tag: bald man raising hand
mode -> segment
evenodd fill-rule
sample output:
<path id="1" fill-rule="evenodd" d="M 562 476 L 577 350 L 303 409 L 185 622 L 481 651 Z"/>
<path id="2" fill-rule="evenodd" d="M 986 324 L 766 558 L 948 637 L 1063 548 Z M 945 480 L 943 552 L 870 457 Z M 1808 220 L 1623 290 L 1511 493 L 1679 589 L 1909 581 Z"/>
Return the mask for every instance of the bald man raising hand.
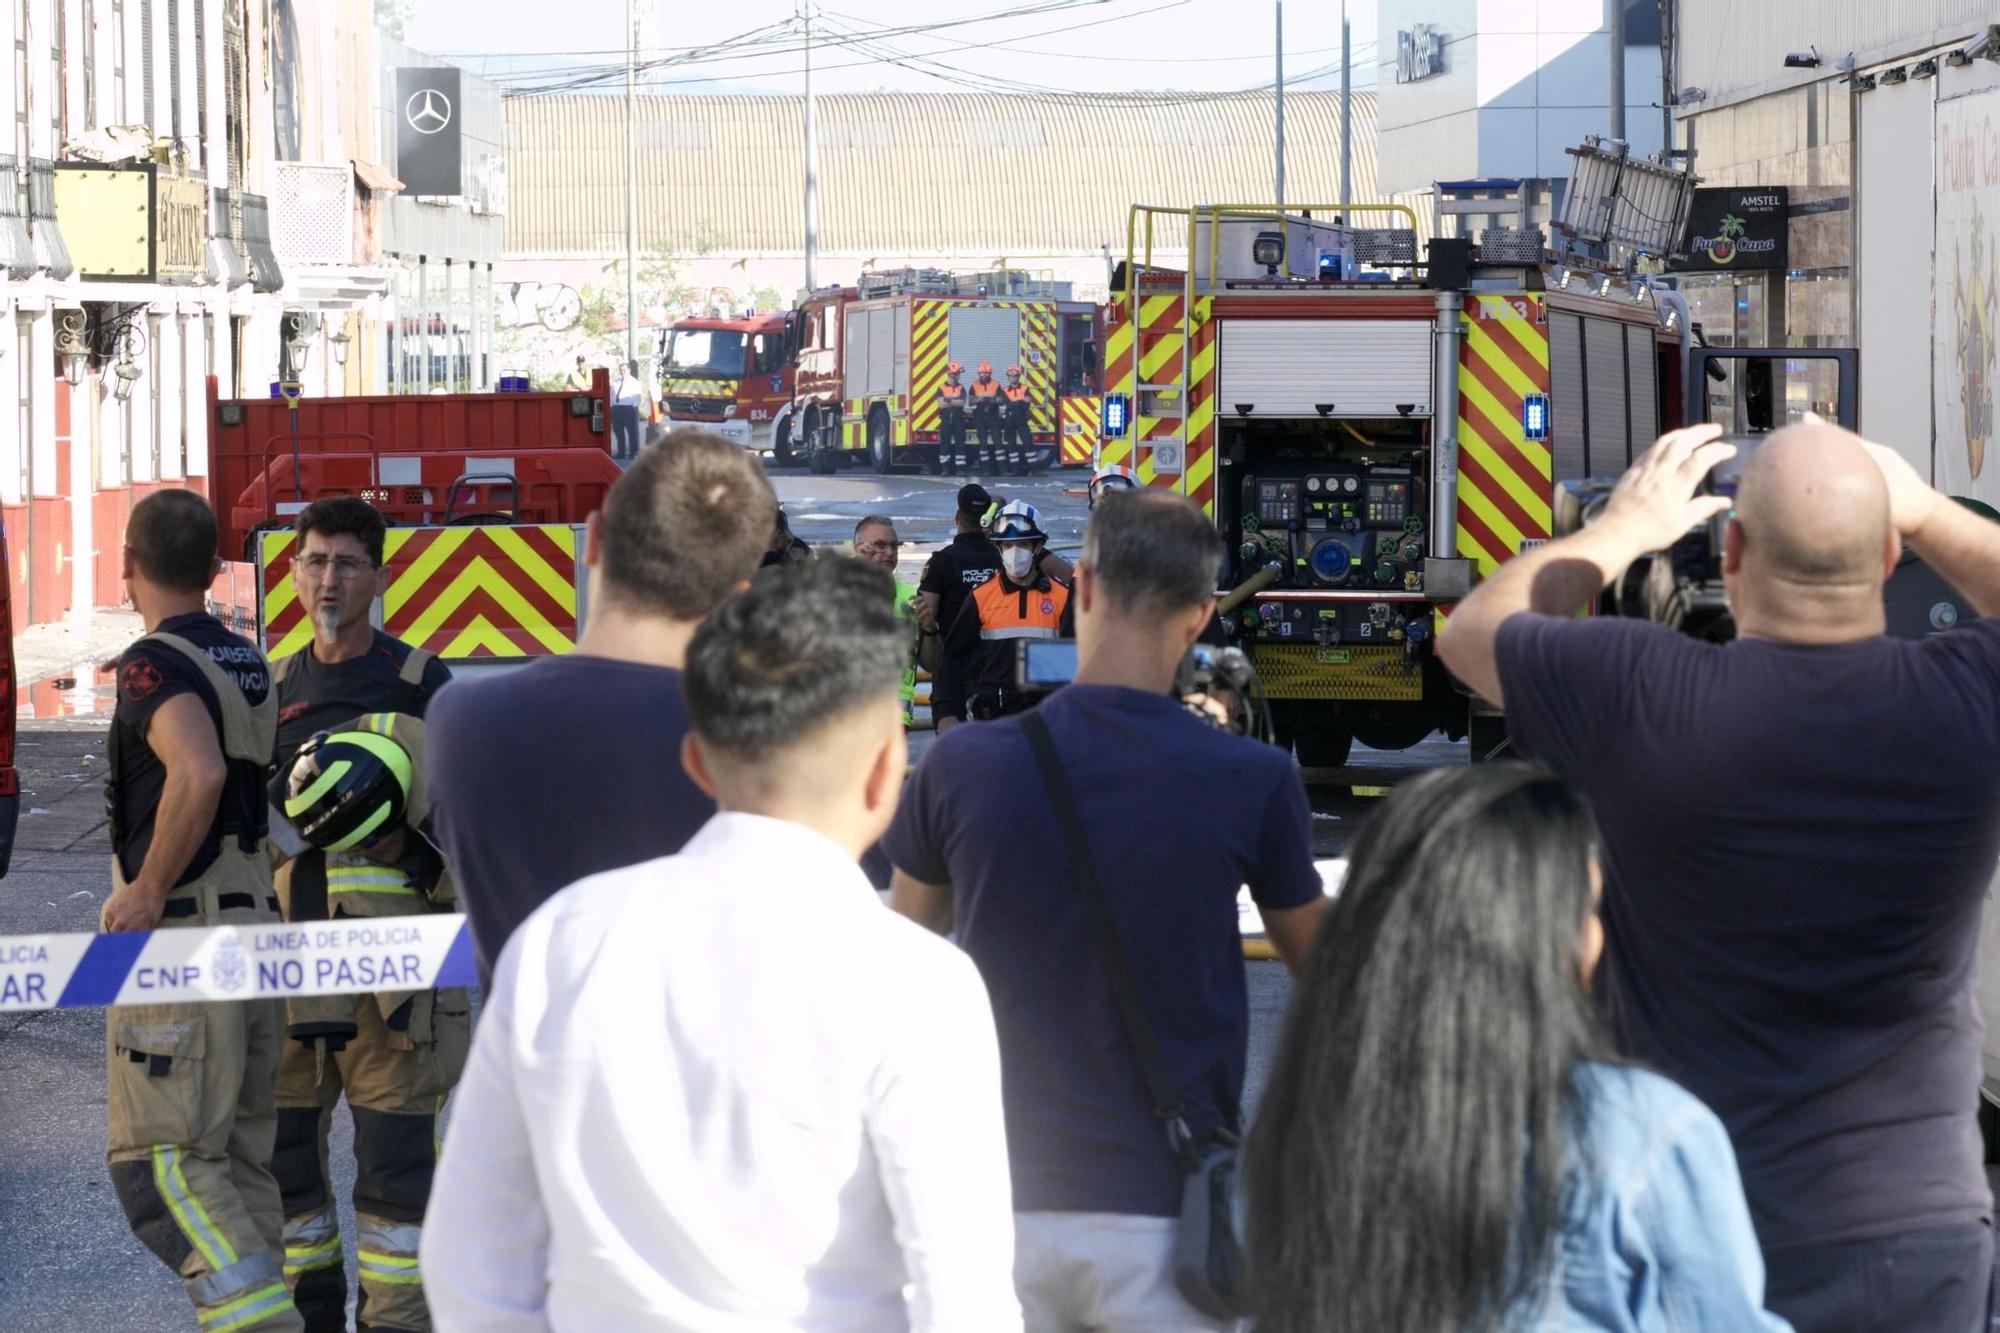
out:
<path id="1" fill-rule="evenodd" d="M 1982 1040 L 1973 991 L 1980 910 L 2000 852 L 2000 619 L 1983 619 L 1917 642 L 1884 638 L 1883 585 L 1905 541 L 1987 616 L 2000 615 L 2000 529 L 1931 490 L 1894 454 L 1816 419 L 1775 433 L 1745 466 L 1724 546 L 1724 579 L 1739 638 L 1718 647 L 1642 621 L 1571 617 L 1637 557 L 1665 547 L 1730 502 L 1695 494 L 1701 478 L 1735 452 L 1712 425 L 1671 433 L 1632 466 L 1592 527 L 1504 564 L 1452 614 L 1438 649 L 1458 677 L 1504 708 L 1518 745 L 1589 796 L 1603 836 L 1605 964 L 1598 976 L 1623 1054 L 1678 1079 L 1724 1118 L 1736 1150 L 1768 1270 L 1767 1306 L 1806 1333 L 1831 1329 L 1970 1333 L 1985 1326 L 1993 1240 L 1977 1122 Z"/>

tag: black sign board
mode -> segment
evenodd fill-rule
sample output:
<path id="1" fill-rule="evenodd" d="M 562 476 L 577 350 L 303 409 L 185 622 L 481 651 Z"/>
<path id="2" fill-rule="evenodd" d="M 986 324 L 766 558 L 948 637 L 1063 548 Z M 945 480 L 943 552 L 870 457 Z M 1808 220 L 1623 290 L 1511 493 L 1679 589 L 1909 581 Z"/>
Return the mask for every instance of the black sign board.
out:
<path id="1" fill-rule="evenodd" d="M 462 134 L 460 70 L 452 67 L 403 67 L 396 70 L 397 173 L 407 193 L 414 196 L 457 196 L 463 193 L 461 151 Z"/>
<path id="2" fill-rule="evenodd" d="M 1697 188 L 1694 192 L 1685 256 L 1672 263 L 1677 270 L 1701 272 L 1783 269 L 1787 267 L 1788 192 L 1785 186 Z"/>

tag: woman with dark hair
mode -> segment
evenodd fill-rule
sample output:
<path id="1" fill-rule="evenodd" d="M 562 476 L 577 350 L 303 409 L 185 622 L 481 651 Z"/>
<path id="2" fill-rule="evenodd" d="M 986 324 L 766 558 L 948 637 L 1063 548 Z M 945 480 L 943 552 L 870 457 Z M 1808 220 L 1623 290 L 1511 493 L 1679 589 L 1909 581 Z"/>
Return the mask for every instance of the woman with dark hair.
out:
<path id="1" fill-rule="evenodd" d="M 1764 1268 L 1725 1129 L 1707 1108 L 1668 1079 L 1611 1063 L 1585 989 L 1602 947 L 1593 821 L 1580 799 L 1540 768 L 1510 762 L 1430 773 L 1389 796 L 1356 837 L 1342 894 L 1326 915 L 1290 1006 L 1280 1051 L 1245 1153 L 1250 1257 L 1261 1307 L 1258 1333 L 1507 1333 L 1522 1329 L 1784 1331 L 1785 1322 L 1763 1311 Z"/>

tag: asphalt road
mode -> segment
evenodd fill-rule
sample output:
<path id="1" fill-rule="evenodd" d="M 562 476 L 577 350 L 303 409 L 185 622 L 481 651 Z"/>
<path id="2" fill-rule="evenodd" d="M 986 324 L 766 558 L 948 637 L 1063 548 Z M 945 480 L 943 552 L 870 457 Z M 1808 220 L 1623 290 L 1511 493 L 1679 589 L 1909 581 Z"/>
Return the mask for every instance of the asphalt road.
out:
<path id="1" fill-rule="evenodd" d="M 0 1324 L 0 1329 L 186 1330 L 193 1322 L 178 1283 L 128 1232 L 104 1168 L 103 1014 L 98 1009 L 0 1015 Z M 93 929 L 107 886 L 107 845 L 101 789 L 106 725 L 91 705 L 108 703 L 108 689 L 86 670 L 24 690 L 22 710 L 39 718 L 22 722 L 17 758 L 22 780 L 22 816 L 13 866 L 0 887 L 0 936 Z M 859 516 L 883 512 L 894 519 L 904 540 L 905 577 L 914 580 L 925 556 L 949 537 L 958 479 L 860 474 L 814 477 L 801 470 L 774 469 L 771 476 L 797 535 L 816 545 L 847 541 Z M 1465 762 L 1464 747 L 1435 741 L 1397 755 L 1356 750 L 1348 769 L 1307 774 L 1313 798 L 1315 856 L 1339 857 L 1373 799 L 1395 782 L 1433 765 Z M 1076 547 L 1086 515 L 1080 472 L 993 481 L 989 490 L 1037 504 L 1056 547 Z M 1251 1098 L 1263 1083 L 1290 986 L 1279 963 L 1248 963 L 1252 1006 Z M 334 1152 L 338 1194 L 345 1198 L 352 1183 L 348 1121 L 338 1116 Z M 352 1213 L 342 1223 L 351 1251 Z"/>

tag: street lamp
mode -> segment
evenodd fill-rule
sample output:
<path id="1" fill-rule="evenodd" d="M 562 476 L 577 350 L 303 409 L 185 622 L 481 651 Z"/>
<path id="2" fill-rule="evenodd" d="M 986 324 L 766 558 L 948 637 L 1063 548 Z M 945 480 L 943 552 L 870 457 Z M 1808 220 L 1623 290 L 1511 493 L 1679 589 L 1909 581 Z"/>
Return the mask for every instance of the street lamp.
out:
<path id="1" fill-rule="evenodd" d="M 129 400 L 135 383 L 142 376 L 142 371 L 132 359 L 128 350 L 113 367 L 114 376 L 112 387 L 114 398 L 121 403 Z"/>
<path id="2" fill-rule="evenodd" d="M 85 376 L 89 352 L 78 350 L 64 350 L 61 354 L 63 376 L 67 384 L 73 388 L 81 385 Z"/>
<path id="3" fill-rule="evenodd" d="M 337 329 L 327 334 L 327 340 L 335 365 L 345 367 L 350 339 L 343 329 Z"/>

